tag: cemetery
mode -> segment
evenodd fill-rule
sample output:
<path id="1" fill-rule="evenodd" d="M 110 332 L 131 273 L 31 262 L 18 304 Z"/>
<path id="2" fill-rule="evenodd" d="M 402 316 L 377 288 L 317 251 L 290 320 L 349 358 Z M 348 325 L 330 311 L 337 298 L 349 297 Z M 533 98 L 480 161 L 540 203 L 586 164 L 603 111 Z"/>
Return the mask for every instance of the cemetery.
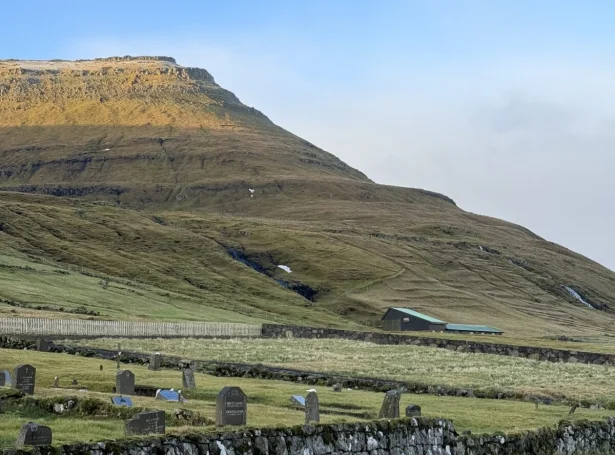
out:
<path id="1" fill-rule="evenodd" d="M 0 390 L 1 411 L 0 448 L 9 448 L 21 444 L 67 444 L 81 441 L 118 440 L 128 437 L 196 433 L 203 434 L 236 428 L 277 428 L 301 425 L 330 425 L 403 418 L 433 419 L 443 416 L 454 421 L 458 431 L 485 432 L 529 430 L 556 424 L 568 415 L 569 405 L 537 406 L 531 402 L 413 394 L 396 388 L 385 393 L 344 387 L 339 383 L 312 385 L 304 383 L 255 378 L 214 376 L 202 373 L 195 367 L 196 361 L 181 360 L 175 368 L 165 367 L 165 354 L 163 348 L 147 355 L 144 364 L 129 363 L 128 351 L 122 352 L 121 361 L 70 355 L 45 351 L 1 349 L 0 354 L 4 383 Z M 570 418 L 576 420 L 588 419 L 598 421 L 612 414 L 609 410 L 580 407 Z M 68 385 L 64 387 L 53 387 L 56 383 Z"/>

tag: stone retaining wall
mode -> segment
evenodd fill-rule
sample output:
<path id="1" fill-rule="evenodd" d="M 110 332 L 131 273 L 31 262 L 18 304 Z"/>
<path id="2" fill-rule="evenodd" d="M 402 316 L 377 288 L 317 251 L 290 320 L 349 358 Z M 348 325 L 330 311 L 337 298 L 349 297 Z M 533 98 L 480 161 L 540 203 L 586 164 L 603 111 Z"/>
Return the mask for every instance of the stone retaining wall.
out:
<path id="1" fill-rule="evenodd" d="M 278 338 L 282 337 L 295 338 L 336 338 L 369 342 L 379 344 L 424 346 L 447 349 L 459 352 L 474 353 L 482 353 L 520 357 L 541 361 L 579 363 L 606 365 L 615 365 L 615 355 L 569 350 L 511 345 L 494 343 L 424 337 L 407 335 L 394 334 L 383 332 L 362 332 L 323 328 L 317 328 L 268 324 L 262 324 L 262 338 Z"/>
<path id="2" fill-rule="evenodd" d="M 609 419 L 599 422 L 561 422 L 557 428 L 546 428 L 521 434 L 508 435 L 500 434 L 459 436 L 451 422 L 443 419 L 414 418 L 400 420 L 331 425 L 301 426 L 273 429 L 252 429 L 226 433 L 173 435 L 91 443 L 82 443 L 51 447 L 45 446 L 28 449 L 3 449 L 0 455 L 136 455 L 369 455 L 511 455 L 515 454 L 538 455 L 572 455 L 615 454 L 615 419 Z"/>

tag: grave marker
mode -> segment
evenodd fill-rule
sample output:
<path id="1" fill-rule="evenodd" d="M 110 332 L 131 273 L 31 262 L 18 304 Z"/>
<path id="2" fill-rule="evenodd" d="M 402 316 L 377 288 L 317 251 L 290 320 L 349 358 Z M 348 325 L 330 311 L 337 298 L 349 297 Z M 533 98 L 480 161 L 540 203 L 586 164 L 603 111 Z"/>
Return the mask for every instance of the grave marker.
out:
<path id="1" fill-rule="evenodd" d="M 22 426 L 18 435 L 16 443 L 17 446 L 22 446 L 26 445 L 31 446 L 48 445 L 52 444 L 52 433 L 49 427 L 30 422 Z"/>
<path id="2" fill-rule="evenodd" d="M 230 387 L 226 386 L 219 393 L 216 400 L 216 425 L 219 426 L 228 426 L 227 425 L 238 426 L 246 425 L 247 419 L 247 398 L 244 392 L 238 387 Z"/>
<path id="3" fill-rule="evenodd" d="M 303 408 L 305 407 L 306 401 L 304 397 L 299 395 L 292 395 L 291 398 L 291 402 L 294 404 Z"/>
<path id="4" fill-rule="evenodd" d="M 386 392 L 381 409 L 379 414 L 379 418 L 400 418 L 399 405 L 400 401 L 402 392 L 401 390 L 391 390 Z"/>
<path id="5" fill-rule="evenodd" d="M 14 383 L 13 387 L 18 390 L 21 390 L 23 393 L 33 395 L 35 388 L 35 384 L 36 368 L 28 364 L 18 366 L 15 370 L 14 377 Z"/>
<path id="6" fill-rule="evenodd" d="M 50 343 L 49 340 L 43 339 L 38 339 L 37 342 L 37 351 L 44 352 L 48 352 Z"/>
<path id="7" fill-rule="evenodd" d="M 342 392 L 342 384 L 338 383 L 336 384 L 334 384 L 332 389 L 334 393 L 335 392 Z"/>
<path id="8" fill-rule="evenodd" d="M 121 395 L 134 395 L 135 383 L 135 376 L 131 371 L 127 370 L 119 370 L 116 375 L 116 392 Z"/>
<path id="9" fill-rule="evenodd" d="M 160 370 L 161 364 L 161 356 L 158 352 L 151 355 L 149 361 L 148 369 L 152 371 L 156 371 Z"/>
<path id="10" fill-rule="evenodd" d="M 420 417 L 421 415 L 421 407 L 417 405 L 408 405 L 405 410 L 405 413 L 406 417 Z"/>
<path id="11" fill-rule="evenodd" d="M 0 371 L 0 387 L 11 387 L 12 383 L 11 380 L 11 376 L 8 370 L 4 370 Z"/>
<path id="12" fill-rule="evenodd" d="M 308 424 L 311 422 L 316 422 L 317 424 L 320 420 L 319 413 L 319 401 L 317 393 L 312 391 L 307 394 L 305 401 L 305 423 Z"/>
<path id="13" fill-rule="evenodd" d="M 196 388 L 196 384 L 194 375 L 194 371 L 192 368 L 188 367 L 182 369 L 182 385 L 183 389 L 187 389 L 187 390 Z"/>
<path id="14" fill-rule="evenodd" d="M 60 387 L 59 384 L 59 378 L 57 375 L 54 379 L 53 386 L 54 388 L 58 388 Z"/>
<path id="15" fill-rule="evenodd" d="M 180 396 L 178 392 L 173 390 L 160 390 L 156 395 L 156 399 L 169 401 L 178 402 L 180 401 Z"/>
<path id="16" fill-rule="evenodd" d="M 131 419 L 125 421 L 125 436 L 137 435 L 158 434 L 165 434 L 165 411 L 153 411 L 151 412 L 143 412 L 136 415 Z"/>
<path id="17" fill-rule="evenodd" d="M 111 400 L 114 405 L 118 406 L 129 407 L 133 407 L 133 403 L 130 397 L 117 396 L 115 397 L 111 397 Z"/>

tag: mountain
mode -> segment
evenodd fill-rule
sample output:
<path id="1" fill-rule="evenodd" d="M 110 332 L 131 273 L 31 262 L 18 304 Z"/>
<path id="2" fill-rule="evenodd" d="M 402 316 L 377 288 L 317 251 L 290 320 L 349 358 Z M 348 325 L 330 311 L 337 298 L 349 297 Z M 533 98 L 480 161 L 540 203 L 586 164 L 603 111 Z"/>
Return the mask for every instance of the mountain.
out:
<path id="1" fill-rule="evenodd" d="M 241 103 L 235 95 L 219 86 L 206 70 L 182 67 L 169 57 L 123 57 L 82 61 L 0 61 L 0 271 L 17 274 L 0 291 L 0 311 L 57 316 L 60 303 L 67 308 L 88 308 L 104 317 L 216 320 L 280 320 L 297 323 L 344 326 L 376 325 L 385 307 L 405 305 L 451 322 L 488 324 L 520 336 L 601 336 L 614 333 L 615 273 L 588 259 L 545 240 L 521 226 L 463 211 L 450 197 L 428 191 L 380 185 L 327 152 L 273 124 L 264 114 Z M 60 283 L 57 277 L 76 269 L 80 276 Z M 98 280 L 108 279 L 112 286 L 98 288 Z"/>

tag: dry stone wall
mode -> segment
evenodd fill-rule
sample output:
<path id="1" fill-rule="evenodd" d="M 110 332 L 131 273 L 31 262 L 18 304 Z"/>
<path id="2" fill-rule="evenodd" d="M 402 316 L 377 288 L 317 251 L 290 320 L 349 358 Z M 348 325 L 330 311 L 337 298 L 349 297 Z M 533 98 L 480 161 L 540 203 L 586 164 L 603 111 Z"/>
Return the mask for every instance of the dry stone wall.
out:
<path id="1" fill-rule="evenodd" d="M 262 338 L 278 338 L 282 337 L 297 338 L 336 338 L 369 342 L 378 344 L 397 345 L 410 345 L 449 349 L 453 351 L 471 353 L 483 353 L 526 358 L 539 361 L 561 362 L 568 363 L 581 363 L 603 365 L 615 365 L 615 355 L 582 351 L 511 345 L 494 343 L 424 337 L 386 333 L 387 332 L 363 332 L 323 328 L 317 328 L 268 324 L 262 324 Z"/>
<path id="2" fill-rule="evenodd" d="M 409 393 L 492 399 L 498 399 L 541 402 L 545 404 L 562 403 L 566 404 L 577 403 L 575 399 L 570 400 L 564 394 L 554 395 L 525 394 L 521 392 L 502 390 L 498 388 L 472 388 L 454 387 L 407 381 L 398 381 L 380 378 L 347 376 L 329 372 L 318 372 L 254 364 L 199 360 L 191 360 L 191 368 L 195 371 L 220 377 L 236 377 L 286 381 L 331 387 L 338 384 L 345 388 L 382 392 L 402 388 Z M 85 347 L 50 344 L 47 351 L 51 352 L 113 360 L 117 357 L 117 351 Z M 17 337 L 0 337 L 0 348 L 33 350 L 37 349 L 37 341 L 32 339 L 24 339 Z M 121 359 L 122 363 L 145 365 L 150 361 L 150 354 L 123 351 Z M 184 361 L 181 357 L 162 355 L 160 359 L 160 368 L 183 369 Z M 612 410 L 612 403 L 597 403 L 589 401 L 583 401 L 579 404 L 584 407 L 605 407 Z M 145 389 L 136 394 L 148 394 Z M 149 390 L 152 397 L 156 388 Z"/>
<path id="3" fill-rule="evenodd" d="M 156 437 L 56 446 L 42 446 L 29 449 L 3 449 L 0 455 L 108 455 L 291 455 L 500 455 L 524 454 L 529 455 L 571 455 L 610 454 L 615 453 L 615 420 L 610 419 L 600 422 L 589 422 L 561 423 L 558 427 L 512 435 L 497 434 L 476 436 L 472 435 L 459 436 L 451 422 L 443 419 L 413 418 L 399 420 L 331 425 L 301 426 L 288 428 L 252 430 L 219 434 L 199 434 Z"/>

